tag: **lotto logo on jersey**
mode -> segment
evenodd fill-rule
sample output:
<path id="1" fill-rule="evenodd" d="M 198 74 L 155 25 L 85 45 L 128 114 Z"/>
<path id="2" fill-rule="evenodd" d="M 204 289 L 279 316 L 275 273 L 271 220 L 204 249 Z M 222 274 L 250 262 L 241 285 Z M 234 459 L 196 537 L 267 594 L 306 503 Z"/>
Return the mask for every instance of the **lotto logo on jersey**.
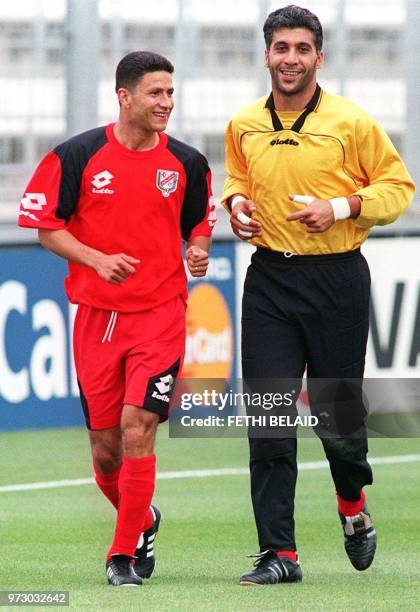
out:
<path id="1" fill-rule="evenodd" d="M 211 196 L 208 203 L 209 204 L 209 208 L 208 223 L 211 228 L 214 227 L 215 224 L 217 220 L 216 206 L 214 200 L 215 199 Z"/>
<path id="2" fill-rule="evenodd" d="M 45 193 L 25 193 L 24 197 L 22 198 L 21 203 L 22 207 L 26 210 L 41 210 L 47 203 Z"/>
<path id="3" fill-rule="evenodd" d="M 109 171 L 105 170 L 93 176 L 93 178 L 91 182 L 94 186 L 92 190 L 93 193 L 104 194 L 113 194 L 115 191 L 106 187 L 111 184 L 112 180 L 114 177 Z"/>
<path id="4" fill-rule="evenodd" d="M 176 191 L 178 184 L 179 177 L 179 173 L 175 171 L 159 169 L 156 176 L 156 185 L 162 193 L 164 197 L 168 197 L 172 193 Z"/>
<path id="5" fill-rule="evenodd" d="M 33 213 L 28 211 L 38 211 L 42 210 L 47 203 L 46 197 L 44 193 L 31 193 L 27 192 L 24 196 L 21 201 L 21 205 L 22 209 L 20 210 L 19 215 L 24 216 L 36 221 L 39 221 L 39 218 Z"/>

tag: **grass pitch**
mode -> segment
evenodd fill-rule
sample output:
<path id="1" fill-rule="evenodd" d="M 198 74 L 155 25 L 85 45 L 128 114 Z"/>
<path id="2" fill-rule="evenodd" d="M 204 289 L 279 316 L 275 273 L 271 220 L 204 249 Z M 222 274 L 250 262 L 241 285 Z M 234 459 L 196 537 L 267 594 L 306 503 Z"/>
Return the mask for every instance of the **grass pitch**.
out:
<path id="1" fill-rule="evenodd" d="M 341 530 L 336 512 L 335 497 L 328 470 L 302 471 L 299 476 L 296 503 L 296 531 L 304 578 L 301 584 L 260 587 L 239 587 L 237 578 L 251 566 L 246 555 L 257 551 L 247 476 L 223 476 L 158 481 L 155 501 L 162 511 L 163 519 L 157 542 L 157 565 L 153 578 L 137 589 L 120 589 L 107 586 L 103 559 L 112 537 L 115 510 L 93 485 L 0 493 L 0 547 L 1 551 L 0 590 L 65 590 L 70 592 L 70 608 L 77 610 L 172 611 L 351 611 L 419 611 L 420 604 L 420 463 L 374 465 L 375 486 L 367 489 L 369 503 L 378 532 L 378 552 L 373 566 L 361 574 L 352 568 L 344 552 Z M 91 477 L 87 436 L 83 429 L 0 433 L 0 485 Z M 158 471 L 233 467 L 247 467 L 247 442 L 239 439 L 168 440 L 167 427 L 162 426 L 157 447 Z M 420 452 L 418 439 L 370 440 L 370 456 L 401 455 Z M 299 462 L 324 459 L 318 440 L 299 440 Z"/>

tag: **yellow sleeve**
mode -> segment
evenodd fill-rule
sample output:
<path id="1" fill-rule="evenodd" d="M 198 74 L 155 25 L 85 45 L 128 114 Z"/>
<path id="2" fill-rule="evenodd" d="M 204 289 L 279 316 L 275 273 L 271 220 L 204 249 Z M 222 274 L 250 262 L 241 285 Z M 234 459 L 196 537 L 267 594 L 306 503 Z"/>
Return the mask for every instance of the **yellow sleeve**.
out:
<path id="1" fill-rule="evenodd" d="M 226 157 L 225 167 L 227 175 L 225 182 L 221 199 L 221 203 L 228 212 L 230 212 L 226 202 L 229 198 L 236 194 L 241 194 L 250 199 L 248 181 L 247 166 L 246 161 L 240 148 L 239 143 L 235 138 L 232 120 L 228 125 L 225 134 L 225 159 Z"/>
<path id="2" fill-rule="evenodd" d="M 367 185 L 354 193 L 362 198 L 360 215 L 355 221 L 356 226 L 367 229 L 375 225 L 384 225 L 394 222 L 404 211 L 409 206 L 414 194 L 415 186 L 401 158 L 384 130 L 376 122 L 371 122 L 363 131 L 363 136 L 358 145 L 358 155 L 361 168 L 367 179 Z"/>

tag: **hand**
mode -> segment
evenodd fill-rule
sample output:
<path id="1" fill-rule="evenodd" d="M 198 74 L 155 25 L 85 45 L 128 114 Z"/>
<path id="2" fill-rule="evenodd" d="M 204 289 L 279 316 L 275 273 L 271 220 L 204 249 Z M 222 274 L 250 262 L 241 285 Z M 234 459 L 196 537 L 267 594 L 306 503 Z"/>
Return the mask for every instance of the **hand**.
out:
<path id="1" fill-rule="evenodd" d="M 132 257 L 123 253 L 108 255 L 101 253 L 94 265 L 94 268 L 97 273 L 102 279 L 111 284 L 117 285 L 122 283 L 130 276 L 136 273 L 136 269 L 133 265 L 140 263 L 140 260 Z"/>
<path id="2" fill-rule="evenodd" d="M 256 205 L 250 200 L 243 200 L 238 202 L 232 207 L 232 211 L 230 221 L 232 229 L 235 235 L 242 240 L 249 240 L 249 239 L 262 234 L 262 227 L 260 223 L 251 218 L 252 214 L 256 209 Z"/>
<path id="3" fill-rule="evenodd" d="M 190 274 L 194 277 L 204 277 L 206 274 L 209 262 L 208 252 L 196 245 L 192 245 L 187 249 L 186 254 L 186 259 L 188 267 Z"/>
<path id="4" fill-rule="evenodd" d="M 335 222 L 333 208 L 330 201 L 313 198 L 311 203 L 309 203 L 310 196 L 303 196 L 303 197 L 308 198 L 308 203 L 302 201 L 299 203 L 306 203 L 306 208 L 287 217 L 287 221 L 300 221 L 300 223 L 307 225 L 307 233 L 321 233 L 329 229 Z M 289 199 L 294 202 L 298 201 L 297 198 L 303 198 L 300 196 L 289 195 Z"/>

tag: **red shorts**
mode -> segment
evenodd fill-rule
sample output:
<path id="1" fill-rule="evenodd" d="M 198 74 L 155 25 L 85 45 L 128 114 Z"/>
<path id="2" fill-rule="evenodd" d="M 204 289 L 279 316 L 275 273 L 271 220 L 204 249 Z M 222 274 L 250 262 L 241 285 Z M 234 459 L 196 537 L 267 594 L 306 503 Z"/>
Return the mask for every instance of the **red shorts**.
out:
<path id="1" fill-rule="evenodd" d="M 94 430 L 119 426 L 123 404 L 138 406 L 159 414 L 162 420 L 166 420 L 176 377 L 181 369 L 185 350 L 185 302 L 180 295 L 169 301 L 149 310 L 136 312 L 115 312 L 79 305 L 75 321 L 73 338 L 75 363 L 81 395 L 81 400 L 88 428 Z"/>

